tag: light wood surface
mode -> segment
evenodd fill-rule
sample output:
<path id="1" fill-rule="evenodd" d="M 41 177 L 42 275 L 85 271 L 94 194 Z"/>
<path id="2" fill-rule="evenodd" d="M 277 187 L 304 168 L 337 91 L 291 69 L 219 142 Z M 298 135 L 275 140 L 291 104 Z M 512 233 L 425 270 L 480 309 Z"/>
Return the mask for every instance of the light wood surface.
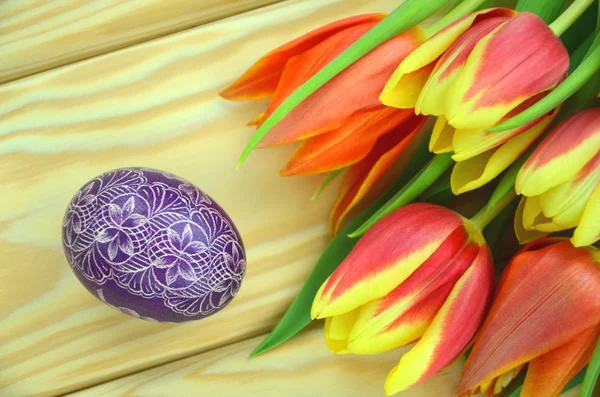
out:
<path id="1" fill-rule="evenodd" d="M 398 1 L 329 0 L 325 1 L 290 1 L 193 29 L 0 86 L 0 296 L 0 397 L 49 396 L 65 393 L 266 332 L 276 322 L 312 268 L 327 239 L 327 214 L 336 193 L 335 186 L 314 203 L 308 200 L 322 179 L 314 177 L 286 179 L 276 176 L 294 148 L 269 149 L 253 155 L 239 173 L 234 165 L 252 130 L 244 125 L 266 105 L 262 103 L 230 103 L 218 98 L 216 94 L 264 52 L 308 30 L 341 17 L 357 13 L 390 10 Z M 235 219 L 248 249 L 248 272 L 239 295 L 226 310 L 204 321 L 182 325 L 151 324 L 122 315 L 96 301 L 74 278 L 61 251 L 60 228 L 63 213 L 74 192 L 92 177 L 112 168 L 139 165 L 167 170 L 193 182 L 213 196 Z"/>
<path id="2" fill-rule="evenodd" d="M 193 27 L 275 2 L 280 0 L 108 0 L 3 0 L 0 4 L 0 83 L 101 54 Z"/>
<path id="3" fill-rule="evenodd" d="M 238 396 L 287 397 L 353 396 L 376 397 L 384 396 L 383 384 L 388 373 L 398 362 L 401 353 L 408 349 L 403 349 L 376 356 L 335 355 L 325 348 L 322 326 L 303 333 L 280 348 L 258 357 L 248 358 L 249 353 L 262 338 L 255 338 L 113 381 L 73 394 L 68 397 L 190 397 L 201 396 L 228 397 Z M 452 397 L 457 387 L 461 364 L 455 363 L 447 369 L 421 384 L 397 396 L 414 397 Z"/>
<path id="4" fill-rule="evenodd" d="M 182 397 L 211 396 L 218 397 L 241 396 L 280 397 L 312 397 L 329 396 L 384 397 L 383 384 L 388 373 L 397 363 L 400 356 L 409 349 L 405 348 L 375 356 L 336 355 L 326 350 L 321 324 L 304 332 L 280 348 L 258 357 L 248 358 L 249 354 L 262 338 L 255 338 L 119 379 L 69 395 L 69 397 Z M 457 387 L 462 361 L 457 361 L 446 369 L 424 382 L 395 395 L 399 397 L 453 397 Z M 578 389 L 574 389 L 561 397 L 577 397 Z"/>

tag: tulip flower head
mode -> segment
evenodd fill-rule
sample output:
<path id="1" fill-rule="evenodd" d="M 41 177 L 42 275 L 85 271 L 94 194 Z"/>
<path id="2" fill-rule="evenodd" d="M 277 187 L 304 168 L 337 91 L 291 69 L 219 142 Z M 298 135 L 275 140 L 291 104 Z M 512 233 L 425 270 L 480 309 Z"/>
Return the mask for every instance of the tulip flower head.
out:
<path id="1" fill-rule="evenodd" d="M 542 98 L 565 78 L 569 63 L 569 56 L 561 41 L 539 17 L 531 13 L 518 13 L 509 9 L 495 8 L 469 14 L 432 36 L 402 61 L 380 96 L 382 103 L 399 108 L 415 108 L 416 113 L 438 116 L 430 142 L 430 150 L 436 153 L 454 152 L 453 159 L 458 162 L 452 173 L 452 189 L 456 194 L 475 189 L 493 179 L 522 154 L 544 131 L 555 116 L 553 112 L 519 128 L 502 132 L 485 132 L 485 130 L 531 106 Z"/>
<path id="2" fill-rule="evenodd" d="M 516 191 L 523 195 L 515 221 L 516 236 L 523 242 L 529 241 L 542 235 L 576 227 L 572 240 L 574 246 L 584 246 L 592 244 L 600 239 L 600 108 L 593 108 L 578 113 L 568 118 L 558 125 L 543 141 L 520 170 L 516 182 Z"/>
<path id="3" fill-rule="evenodd" d="M 457 396 L 470 396 L 481 393 L 491 396 L 497 394 L 528 364 L 521 397 L 558 397 L 567 384 L 590 360 L 597 340 L 600 334 L 600 251 L 594 247 L 576 248 L 566 239 L 547 238 L 538 240 L 527 246 L 512 259 L 503 274 L 492 306 L 478 335 L 462 373 Z"/>
<path id="4" fill-rule="evenodd" d="M 313 303 L 312 318 L 325 318 L 325 337 L 328 348 L 336 353 L 375 354 L 394 349 L 418 341 L 390 373 L 385 384 L 386 394 L 390 395 L 426 379 L 448 365 L 465 349 L 483 319 L 493 287 L 493 265 L 490 253 L 479 229 L 453 211 L 432 204 L 418 203 L 405 206 L 386 216 L 365 234 L 344 261 L 320 288 Z"/>
<path id="5" fill-rule="evenodd" d="M 281 171 L 283 176 L 323 173 L 349 167 L 338 201 L 331 215 L 331 229 L 336 232 L 343 218 L 394 163 L 424 123 L 425 118 L 415 114 L 413 109 L 396 109 L 382 105 L 377 98 L 397 64 L 422 42 L 424 32 L 419 28 L 413 28 L 385 42 L 346 69 L 310 96 L 291 112 L 264 137 L 258 147 L 269 147 L 302 141 L 293 156 Z M 249 123 L 259 126 L 290 94 L 363 35 L 383 18 L 384 14 L 371 14 L 348 18 L 323 26 L 268 53 L 258 61 L 234 83 L 220 94 L 223 98 L 234 100 L 250 100 L 271 98 L 268 108 Z"/>

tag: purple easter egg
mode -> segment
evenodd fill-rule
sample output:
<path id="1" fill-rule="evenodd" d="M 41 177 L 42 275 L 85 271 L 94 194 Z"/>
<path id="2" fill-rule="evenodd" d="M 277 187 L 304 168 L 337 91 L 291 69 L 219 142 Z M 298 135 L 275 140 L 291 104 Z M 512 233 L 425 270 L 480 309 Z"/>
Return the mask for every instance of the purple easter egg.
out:
<path id="1" fill-rule="evenodd" d="M 63 248 L 70 266 L 81 283 L 95 296 L 106 304 L 123 313 L 149 321 L 168 322 L 180 322 L 204 318 L 224 308 L 238 293 L 245 271 L 245 251 L 239 232 L 225 211 L 211 198 L 187 181 L 166 172 L 144 168 L 124 168 L 107 172 L 89 181 L 75 195 L 67 208 L 62 227 Z"/>

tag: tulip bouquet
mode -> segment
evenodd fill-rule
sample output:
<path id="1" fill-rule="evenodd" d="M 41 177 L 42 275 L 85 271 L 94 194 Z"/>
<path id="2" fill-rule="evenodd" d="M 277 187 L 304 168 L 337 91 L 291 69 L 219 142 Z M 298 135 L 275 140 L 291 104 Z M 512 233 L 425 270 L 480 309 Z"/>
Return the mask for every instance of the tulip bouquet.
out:
<path id="1" fill-rule="evenodd" d="M 393 13 L 361 15 L 339 20 L 308 33 L 266 54 L 220 95 L 229 100 L 271 99 L 266 110 L 249 122 L 258 128 L 240 159 L 239 167 L 254 148 L 301 142 L 280 175 L 326 174 L 319 192 L 336 177 L 343 174 L 339 197 L 330 213 L 331 240 L 305 284 L 277 326 L 253 354 L 260 354 L 288 340 L 315 319 L 325 319 L 325 344 L 337 354 L 377 354 L 415 343 L 388 375 L 383 388 L 388 396 L 424 381 L 456 360 L 466 359 L 456 396 L 495 395 L 538 397 L 558 396 L 563 390 L 582 383 L 581 396 L 590 397 L 600 372 L 600 250 L 593 246 L 600 238 L 600 48 L 599 1 L 518 0 L 513 8 L 497 7 L 494 0 L 405 0 Z M 449 203 L 487 184 L 488 202 L 470 217 Z M 519 250 L 496 245 L 510 216 L 514 218 L 514 236 L 524 246 Z M 391 184 L 389 176 L 402 164 L 400 176 Z M 494 257 L 512 256 L 503 267 Z M 373 190 L 382 186 L 387 189 L 373 200 Z"/>

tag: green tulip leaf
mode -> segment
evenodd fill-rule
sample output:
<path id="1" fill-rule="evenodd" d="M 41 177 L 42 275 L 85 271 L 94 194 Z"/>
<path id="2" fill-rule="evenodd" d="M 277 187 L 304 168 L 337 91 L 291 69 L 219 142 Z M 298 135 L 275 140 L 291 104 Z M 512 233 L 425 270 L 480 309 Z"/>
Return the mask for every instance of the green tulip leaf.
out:
<path id="1" fill-rule="evenodd" d="M 595 37 L 594 33 L 590 33 L 586 39 L 571 53 L 570 58 L 569 73 L 572 73 L 580 64 L 583 60 L 587 54 L 593 43 Z"/>
<path id="2" fill-rule="evenodd" d="M 431 186 L 419 197 L 419 201 L 428 202 L 433 204 L 437 204 L 441 205 L 445 203 L 454 196 L 454 195 L 451 189 L 451 172 L 447 172 L 441 177 Z"/>
<path id="3" fill-rule="evenodd" d="M 574 69 L 573 55 L 574 51 L 581 47 L 582 42 L 590 35 L 595 36 L 599 33 L 595 32 L 596 26 L 596 21 L 598 13 L 598 1 L 591 5 L 584 12 L 560 37 L 561 40 L 571 56 L 571 61 L 569 73 L 571 73 Z"/>
<path id="4" fill-rule="evenodd" d="M 548 24 L 555 20 L 560 14 L 560 12 L 564 4 L 565 0 L 554 0 L 550 1 L 546 0 L 519 0 L 515 8 L 516 11 L 521 12 L 530 12 L 536 14 L 543 20 Z"/>
<path id="5" fill-rule="evenodd" d="M 361 236 L 371 227 L 386 215 L 398 208 L 409 203 L 414 200 L 428 188 L 454 164 L 454 162 L 451 157 L 453 153 L 446 153 L 437 155 L 395 195 L 386 203 L 355 231 L 348 236 L 354 238 Z"/>
<path id="6" fill-rule="evenodd" d="M 496 250 L 506 227 L 513 214 L 516 207 L 516 201 L 505 207 L 489 224 L 484 230 L 483 232 L 486 243 L 488 246 L 493 257 L 496 258 L 498 254 Z"/>
<path id="7" fill-rule="evenodd" d="M 581 392 L 580 397 L 591 397 L 600 374 L 600 339 L 599 339 L 594 351 L 592 358 L 585 373 Z"/>
<path id="8" fill-rule="evenodd" d="M 333 272 L 346 257 L 358 241 L 358 239 L 351 239 L 346 234 L 355 229 L 365 221 L 381 207 L 399 189 L 407 183 L 410 177 L 419 171 L 433 156 L 428 150 L 428 134 L 422 140 L 412 155 L 402 174 L 386 192 L 374 203 L 347 225 L 328 245 L 320 257 L 314 269 L 297 296 L 274 329 L 260 345 L 252 352 L 251 356 L 256 356 L 276 347 L 291 338 L 311 323 L 310 311 L 314 297 L 322 284 Z"/>
<path id="9" fill-rule="evenodd" d="M 411 28 L 429 17 L 448 4 L 451 0 L 407 0 L 361 37 L 293 92 L 283 101 L 258 129 L 249 142 L 242 154 L 238 163 L 238 169 L 255 147 L 270 130 L 298 105 L 305 99 L 343 70 L 385 41 Z"/>

